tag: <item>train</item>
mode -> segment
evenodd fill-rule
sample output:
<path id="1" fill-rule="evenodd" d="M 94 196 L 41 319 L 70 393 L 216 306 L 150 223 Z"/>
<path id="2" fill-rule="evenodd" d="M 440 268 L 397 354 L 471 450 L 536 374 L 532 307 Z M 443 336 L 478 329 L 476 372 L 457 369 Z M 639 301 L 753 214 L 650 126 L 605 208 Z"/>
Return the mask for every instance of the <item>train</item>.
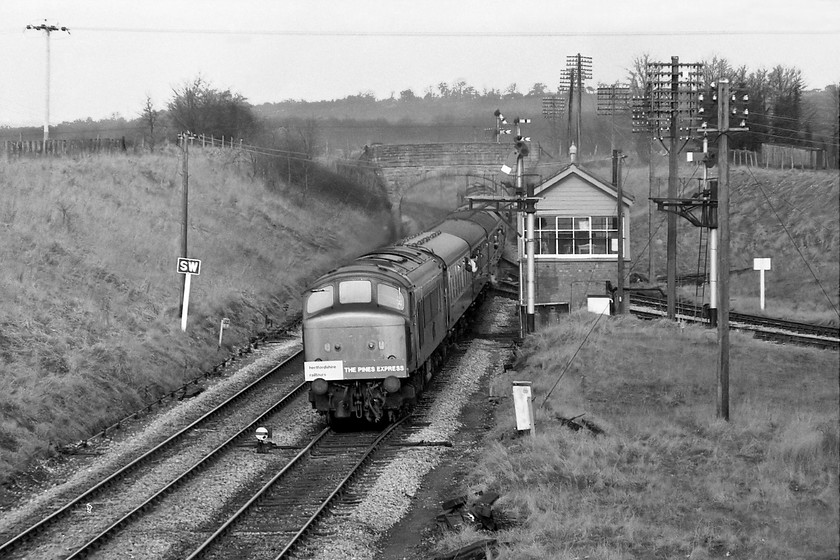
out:
<path id="1" fill-rule="evenodd" d="M 325 417 L 330 425 L 344 425 L 355 420 L 373 424 L 395 421 L 410 410 L 444 360 L 451 344 L 464 330 L 471 312 L 485 296 L 495 279 L 509 229 L 509 215 L 490 209 L 458 209 L 429 229 L 361 256 L 323 275 L 304 291 L 302 299 L 302 330 L 305 381 L 309 382 L 309 400 L 313 408 Z"/>

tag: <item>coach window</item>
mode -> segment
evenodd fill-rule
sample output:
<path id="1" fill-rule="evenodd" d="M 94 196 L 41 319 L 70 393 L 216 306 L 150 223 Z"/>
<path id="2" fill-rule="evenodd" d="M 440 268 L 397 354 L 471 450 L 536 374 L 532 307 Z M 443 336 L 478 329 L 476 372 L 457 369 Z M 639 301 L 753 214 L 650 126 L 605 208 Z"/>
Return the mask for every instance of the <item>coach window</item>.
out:
<path id="1" fill-rule="evenodd" d="M 339 283 L 339 301 L 341 304 L 362 303 L 370 303 L 372 299 L 371 284 L 368 280 L 353 280 L 351 281 L 344 281 Z"/>
<path id="2" fill-rule="evenodd" d="M 309 294 L 306 305 L 306 311 L 310 314 L 332 306 L 334 299 L 333 285 L 328 285 L 314 290 Z"/>
<path id="3" fill-rule="evenodd" d="M 377 284 L 377 304 L 399 310 L 405 310 L 405 299 L 403 294 L 399 288 L 384 284 Z"/>

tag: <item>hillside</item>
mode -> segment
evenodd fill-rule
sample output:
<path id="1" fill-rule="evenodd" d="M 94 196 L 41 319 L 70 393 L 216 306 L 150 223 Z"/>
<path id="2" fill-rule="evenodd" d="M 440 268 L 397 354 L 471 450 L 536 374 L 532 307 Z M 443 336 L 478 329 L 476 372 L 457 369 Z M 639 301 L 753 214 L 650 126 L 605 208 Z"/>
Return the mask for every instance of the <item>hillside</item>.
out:
<path id="1" fill-rule="evenodd" d="M 836 171 L 772 170 L 733 166 L 730 175 L 730 249 L 732 306 L 737 312 L 752 313 L 759 311 L 759 273 L 752 270 L 754 257 L 772 258 L 772 270 L 766 273 L 766 310 L 768 315 L 812 322 L 839 324 L 840 252 L 840 185 Z M 648 169 L 635 167 L 626 171 L 625 186 L 636 198 L 631 211 L 631 270 L 648 275 Z M 678 276 L 688 276 L 708 271 L 708 258 L 699 241 L 699 230 L 683 218 L 678 218 Z M 656 276 L 663 277 L 666 273 L 666 213 L 656 211 L 653 222 L 654 234 L 652 238 Z M 708 299 L 708 293 L 690 286 L 684 289 L 684 295 Z M 686 166 L 680 171 L 681 177 L 700 176 L 700 170 Z M 696 179 L 680 193 L 688 197 L 697 191 Z M 661 191 L 653 196 L 667 196 L 667 177 L 661 177 Z M 663 165 L 657 169 L 658 176 L 667 175 L 667 167 Z"/>
<path id="2" fill-rule="evenodd" d="M 645 321 L 629 316 L 609 318 L 581 312 L 525 340 L 512 369 L 489 376 L 494 421 L 476 427 L 481 441 L 476 454 L 461 462 L 464 471 L 444 499 L 463 495 L 473 499 L 482 493 L 500 496 L 493 508 L 498 531 L 479 531 L 477 522 L 457 531 L 444 531 L 442 538 L 411 559 L 441 554 L 489 537 L 499 542 L 493 559 L 572 559 L 735 558 L 773 560 L 837 558 L 838 538 L 838 359 L 837 352 L 773 344 L 752 339 L 749 335 L 733 332 L 731 350 L 730 422 L 716 418 L 716 345 L 714 332 L 696 324 L 681 328 L 668 320 Z M 531 381 L 536 434 L 518 430 L 510 388 L 514 382 Z"/>
<path id="3" fill-rule="evenodd" d="M 299 312 L 299 294 L 307 282 L 337 261 L 388 241 L 389 229 L 370 225 L 390 223 L 383 202 L 360 190 L 322 191 L 311 185 L 308 191 L 287 185 L 271 190 L 250 179 L 248 162 L 237 160 L 235 152 L 193 150 L 189 161 L 189 256 L 202 260 L 201 273 L 192 279 L 187 332 L 180 331 L 180 294 L 183 278 L 175 272 L 181 244 L 182 182 L 178 151 L 138 157 L 123 155 L 73 159 L 25 160 L 0 163 L 4 203 L 0 211 L 0 292 L 3 296 L 0 321 L 0 479 L 48 449 L 88 436 L 211 368 L 270 322 L 279 326 Z M 222 348 L 217 350 L 219 323 L 224 316 L 231 320 Z"/>
<path id="4" fill-rule="evenodd" d="M 337 181 L 303 187 L 274 182 L 270 188 L 252 179 L 253 165 L 230 151 L 196 150 L 190 160 L 189 256 L 202 260 L 201 274 L 192 280 L 188 332 L 180 331 L 179 301 L 182 279 L 175 271 L 181 238 L 181 165 L 177 150 L 154 155 L 13 161 L 0 164 L 5 203 L 0 210 L 3 306 L 0 315 L 0 479 L 53 448 L 87 436 L 197 376 L 222 360 L 230 350 L 266 327 L 267 322 L 280 325 L 298 312 L 299 294 L 306 282 L 344 258 L 388 241 L 388 231 L 389 215 L 381 200 Z M 838 272 L 838 187 L 835 174 L 733 169 L 733 270 L 750 269 L 753 256 L 773 257 L 773 269 L 768 275 L 768 314 L 837 324 Z M 626 186 L 634 195 L 631 252 L 634 270 L 647 272 L 647 168 L 631 168 L 626 173 Z M 757 309 L 757 278 L 750 272 L 733 274 L 733 308 L 749 313 Z M 680 275 L 696 272 L 697 232 L 687 222 L 680 224 Z M 657 271 L 665 271 L 663 214 L 655 215 Z M 232 322 L 221 350 L 216 348 L 219 324 L 224 316 Z M 609 177 L 608 168 L 594 168 L 603 177 Z"/>

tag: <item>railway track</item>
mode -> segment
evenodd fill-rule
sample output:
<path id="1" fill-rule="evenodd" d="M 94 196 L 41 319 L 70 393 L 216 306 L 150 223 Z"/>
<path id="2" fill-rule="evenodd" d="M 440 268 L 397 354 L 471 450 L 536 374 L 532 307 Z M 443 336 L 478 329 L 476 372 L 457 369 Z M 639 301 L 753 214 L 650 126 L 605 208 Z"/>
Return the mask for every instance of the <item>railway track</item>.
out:
<path id="1" fill-rule="evenodd" d="M 182 556 L 190 560 L 240 558 L 275 560 L 297 556 L 307 558 L 316 556 L 324 539 L 334 538 L 320 521 L 340 515 L 336 510 L 351 508 L 365 499 L 382 471 L 387 468 L 407 449 L 452 446 L 448 441 L 427 441 L 423 432 L 429 425 L 425 422 L 431 408 L 440 405 L 441 390 L 458 374 L 465 353 L 462 346 L 454 346 L 447 362 L 421 397 L 410 415 L 380 431 L 339 432 L 326 428 L 317 434 L 294 457 L 278 452 L 278 472 L 255 492 L 196 548 Z"/>
<path id="2" fill-rule="evenodd" d="M 22 523 L 11 537 L 3 534 L 0 558 L 81 558 L 100 548 L 117 533 L 176 489 L 194 477 L 247 437 L 252 437 L 256 426 L 302 396 L 305 385 L 295 374 L 300 371 L 302 358 L 298 351 L 196 420 L 111 472 L 87 488 L 68 498 L 33 522 Z M 122 491 L 138 485 L 148 486 L 148 493 Z M 139 496 L 145 497 L 128 500 L 124 496 Z M 275 399 L 277 394 L 286 395 L 279 400 Z"/>
<path id="3" fill-rule="evenodd" d="M 299 356 L 293 356 L 214 409 L 126 464 L 31 523 L 18 522 L 22 528 L 1 544 L 1 558 L 126 558 L 139 557 L 278 558 L 292 553 L 315 556 L 324 542 L 347 542 L 335 532 L 336 511 L 348 510 L 363 502 L 382 503 L 368 494 L 375 485 L 374 495 L 381 491 L 380 473 L 398 471 L 398 495 L 404 498 L 403 460 L 432 452 L 435 447 L 451 447 L 439 426 L 453 426 L 463 399 L 473 391 L 482 372 L 493 366 L 483 361 L 500 351 L 499 340 L 516 338 L 507 318 L 479 334 L 478 347 L 468 341 L 452 346 L 447 363 L 435 377 L 410 416 L 384 434 L 365 432 L 356 435 L 327 431 L 300 396 L 305 384 L 298 383 L 300 369 Z M 281 426 L 292 433 L 285 440 L 291 444 L 269 446 L 270 452 L 258 455 L 253 434 L 257 424 Z M 247 402 L 262 393 L 281 394 L 284 390 L 289 395 L 257 414 Z M 296 428 L 294 417 L 281 412 L 290 399 L 295 401 L 302 427 Z M 246 481 L 239 472 L 259 462 L 257 475 Z M 180 464 L 176 474 L 163 477 L 158 466 Z M 220 433 L 211 449 L 200 434 Z M 225 408 L 244 409 L 236 420 Z M 178 527 L 180 514 L 196 517 Z M 430 427 L 427 418 L 440 418 L 442 411 L 445 419 Z M 206 504 L 207 495 L 218 496 L 215 507 Z M 237 486 L 228 493 L 217 491 L 221 485 Z M 150 487 L 138 498 L 137 487 Z M 281 368 L 295 373 L 290 377 L 282 375 Z M 282 534 L 286 540 L 280 545 L 275 537 Z M 409 463 L 413 469 L 428 462 Z M 501 327 L 508 338 L 497 335 Z M 311 443 L 299 443 L 311 435 Z M 322 517 L 330 511 L 326 525 Z"/>
<path id="4" fill-rule="evenodd" d="M 329 507 L 346 492 L 349 486 L 371 460 L 381 445 L 410 418 L 406 417 L 380 432 L 362 432 L 342 433 L 326 428 L 318 434 L 272 478 L 195 550 L 188 556 L 188 560 L 241 558 L 278 559 L 289 557 L 302 543 L 309 533 L 313 531 L 319 519 L 329 511 Z"/>
<path id="5" fill-rule="evenodd" d="M 830 349 L 840 349 L 840 329 L 836 328 L 739 313 L 730 312 L 729 318 L 730 328 L 739 330 L 752 332 L 755 338 L 774 342 L 795 344 Z M 667 301 L 660 298 L 631 294 L 629 305 L 630 312 L 640 317 L 649 319 L 666 317 Z M 676 318 L 682 321 L 709 324 L 709 319 L 704 314 L 702 307 L 678 301 L 675 307 Z"/>

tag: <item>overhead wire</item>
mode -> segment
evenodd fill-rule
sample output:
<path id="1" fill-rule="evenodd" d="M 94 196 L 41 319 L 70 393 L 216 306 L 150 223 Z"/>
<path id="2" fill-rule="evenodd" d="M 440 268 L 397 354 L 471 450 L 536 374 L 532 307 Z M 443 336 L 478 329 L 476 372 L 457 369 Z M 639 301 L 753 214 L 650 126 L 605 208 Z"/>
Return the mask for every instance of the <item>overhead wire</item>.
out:
<path id="1" fill-rule="evenodd" d="M 305 30 L 295 29 L 263 30 L 257 29 L 241 30 L 198 28 L 160 28 L 120 27 L 76 27 L 72 30 L 82 32 L 156 33 L 165 34 L 273 36 L 304 37 L 397 37 L 414 38 L 418 37 L 441 38 L 513 38 L 564 37 L 622 37 L 723 36 L 750 36 L 805 35 L 810 37 L 814 35 L 831 35 L 840 34 L 840 28 L 823 30 L 813 29 L 799 31 L 790 29 L 734 30 L 716 30 L 692 28 L 680 31 L 663 30 L 659 31 L 608 31 L 578 30 L 561 31 L 556 29 L 548 31 L 529 30 L 505 31 L 488 30 L 476 31 L 461 30 L 447 31 L 408 31 L 354 30 L 333 30 L 317 29 Z"/>
<path id="2" fill-rule="evenodd" d="M 840 317 L 840 312 L 833 302 L 798 245 L 791 234 L 785 223 L 779 215 L 761 184 L 752 172 L 751 168 L 747 168 L 755 184 L 759 189 L 764 197 L 765 201 L 782 227 L 791 242 L 810 273 L 818 285 L 829 304 L 837 315 Z"/>

